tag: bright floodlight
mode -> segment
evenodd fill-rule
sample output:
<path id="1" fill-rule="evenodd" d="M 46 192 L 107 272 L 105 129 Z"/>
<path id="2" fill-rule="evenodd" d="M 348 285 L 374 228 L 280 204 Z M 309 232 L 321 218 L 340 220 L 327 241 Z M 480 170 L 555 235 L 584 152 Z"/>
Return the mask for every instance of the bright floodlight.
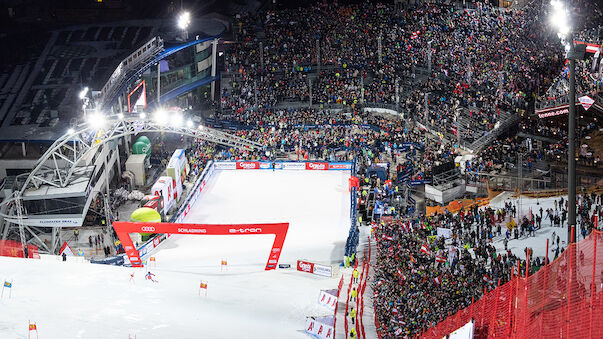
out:
<path id="1" fill-rule="evenodd" d="M 120 120 L 124 118 L 124 115 L 122 113 L 118 113 L 117 116 L 119 120 L 120 118 Z"/>
<path id="2" fill-rule="evenodd" d="M 182 126 L 183 122 L 183 118 L 181 114 L 179 113 L 175 113 L 171 118 L 170 122 L 173 127 L 178 127 Z"/>
<path id="3" fill-rule="evenodd" d="M 192 120 L 189 119 L 187 122 L 187 124 L 186 124 L 188 128 L 190 128 L 194 125 L 193 124 Z"/>
<path id="4" fill-rule="evenodd" d="M 569 34 L 570 30 L 570 26 L 568 20 L 568 14 L 562 2 L 558 0 L 552 0 L 551 4 L 553 8 L 553 11 L 551 15 L 551 24 L 557 28 L 559 37 L 563 39 Z"/>
<path id="5" fill-rule="evenodd" d="M 190 23 L 190 13 L 188 12 L 183 12 L 178 18 L 178 27 L 183 30 L 185 30 L 188 26 Z"/>
<path id="6" fill-rule="evenodd" d="M 146 113 L 142 112 L 141 114 L 140 112 L 140 117 L 141 119 L 145 119 L 146 117 Z"/>
<path id="7" fill-rule="evenodd" d="M 168 121 L 168 117 L 167 112 L 162 109 L 158 109 L 154 114 L 153 119 L 160 125 L 167 125 Z"/>
<path id="8" fill-rule="evenodd" d="M 75 132 L 73 128 L 69 128 L 67 132 L 69 135 L 73 134 Z"/>
<path id="9" fill-rule="evenodd" d="M 87 87 L 83 88 L 79 94 L 79 98 L 81 99 L 84 99 L 86 96 L 88 92 L 89 88 Z"/>
<path id="10" fill-rule="evenodd" d="M 99 128 L 103 127 L 105 123 L 105 119 L 104 115 L 98 112 L 93 112 L 95 113 L 89 114 L 87 119 L 90 126 L 95 128 Z"/>

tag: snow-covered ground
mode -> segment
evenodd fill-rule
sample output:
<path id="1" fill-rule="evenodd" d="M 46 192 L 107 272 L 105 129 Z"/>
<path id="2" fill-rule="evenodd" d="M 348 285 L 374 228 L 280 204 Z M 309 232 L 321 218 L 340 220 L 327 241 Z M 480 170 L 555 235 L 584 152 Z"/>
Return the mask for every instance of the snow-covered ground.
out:
<path id="1" fill-rule="evenodd" d="M 533 248 L 535 256 L 544 257 L 546 250 L 546 239 L 549 238 L 549 260 L 553 260 L 554 256 L 554 250 L 557 246 L 552 244 L 553 233 L 555 233 L 555 238 L 559 236 L 561 243 L 561 248 L 566 247 L 568 238 L 567 225 L 566 220 L 564 227 L 557 227 L 551 226 L 550 219 L 546 218 L 546 210 L 550 208 L 555 209 L 554 202 L 555 200 L 559 201 L 560 197 L 544 198 L 531 198 L 521 197 L 521 199 L 512 197 L 513 192 L 505 192 L 492 199 L 490 205 L 493 208 L 504 208 L 505 202 L 511 202 L 517 207 L 518 213 L 521 217 L 528 216 L 531 210 L 535 217 L 541 207 L 543 210 L 543 219 L 541 229 L 535 232 L 536 237 L 521 237 L 515 241 L 512 235 L 508 243 L 508 248 L 516 255 L 521 258 L 525 259 L 526 255 L 524 249 L 527 247 Z M 502 228 L 503 235 L 494 238 L 494 245 L 499 253 L 504 251 L 504 245 L 503 240 L 505 236 L 506 226 L 506 221 Z M 577 235 L 577 241 L 583 240 L 581 235 Z M 564 200 L 567 200 L 567 196 L 563 196 Z M 514 219 L 519 223 L 518 218 Z"/>
<path id="2" fill-rule="evenodd" d="M 36 321 L 41 338 L 138 338 L 306 338 L 304 331 L 305 315 L 325 315 L 329 312 L 316 303 L 320 289 L 336 288 L 340 275 L 326 278 L 295 271 L 295 260 L 307 259 L 336 265 L 342 258 L 349 227 L 349 211 L 348 172 L 327 171 L 217 171 L 185 222 L 194 223 L 228 223 L 289 222 L 290 226 L 279 263 L 291 263 L 293 268 L 263 271 L 274 236 L 270 235 L 204 236 L 174 236 L 160 245 L 154 255 L 158 264 L 149 266 L 159 283 L 144 281 L 146 270 L 80 263 L 74 261 L 62 262 L 51 256 L 38 260 L 30 260 L 0 257 L 0 280 L 13 280 L 12 298 L 6 298 L 7 290 L 0 304 L 0 338 L 26 338 L 28 321 Z M 207 296 L 198 293 L 201 279 L 208 284 Z M 220 265 L 222 259 L 228 260 L 228 269 L 222 271 Z M 130 282 L 130 274 L 134 272 L 134 282 Z"/>

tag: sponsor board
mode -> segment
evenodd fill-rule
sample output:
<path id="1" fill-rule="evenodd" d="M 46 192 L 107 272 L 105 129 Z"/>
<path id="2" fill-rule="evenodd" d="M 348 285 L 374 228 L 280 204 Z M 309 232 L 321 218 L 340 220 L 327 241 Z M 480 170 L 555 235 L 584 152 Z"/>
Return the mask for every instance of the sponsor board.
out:
<path id="1" fill-rule="evenodd" d="M 314 271 L 314 264 L 312 263 L 300 260 L 298 260 L 297 263 L 297 270 L 300 271 L 309 273 L 313 273 Z"/>
<path id="2" fill-rule="evenodd" d="M 289 264 L 280 264 L 279 263 L 278 268 L 283 269 L 287 269 L 291 268 L 291 265 Z"/>
<path id="3" fill-rule="evenodd" d="M 331 277 L 332 275 L 332 267 L 330 266 L 318 264 L 301 260 L 297 260 L 297 270 L 300 271 L 309 273 L 322 276 Z"/>
<path id="4" fill-rule="evenodd" d="M 333 312 L 335 311 L 335 308 L 337 304 L 338 299 L 335 295 L 328 293 L 324 290 L 321 290 L 319 294 L 318 303 Z M 338 290 L 333 290 L 336 291 Z"/>
<path id="5" fill-rule="evenodd" d="M 316 337 L 323 339 L 330 339 L 334 338 L 334 329 L 332 325 L 335 322 L 331 320 L 323 322 L 319 321 L 321 319 L 317 319 L 314 317 L 306 317 L 306 325 L 305 329 L 306 333 L 310 334 Z"/>
<path id="6" fill-rule="evenodd" d="M 306 164 L 302 162 L 283 162 L 285 163 L 281 163 L 283 171 L 284 170 L 305 170 L 306 168 Z"/>
<path id="7" fill-rule="evenodd" d="M 322 265 L 318 264 L 314 264 L 314 270 L 313 274 L 314 274 L 322 276 L 331 277 L 332 275 L 332 267 L 330 266 Z"/>
<path id="8" fill-rule="evenodd" d="M 272 169 L 272 163 L 270 162 L 259 162 L 259 168 L 262 169 Z"/>
<path id="9" fill-rule="evenodd" d="M 330 163 L 329 165 L 329 169 L 332 170 L 350 170 L 352 165 L 349 163 Z"/>
<path id="10" fill-rule="evenodd" d="M 305 163 L 306 167 L 306 170 L 328 170 L 329 168 L 329 163 L 321 162 L 307 162 Z"/>
<path id="11" fill-rule="evenodd" d="M 236 164 L 236 169 L 259 169 L 259 162 L 255 161 L 237 161 Z"/>
<path id="12" fill-rule="evenodd" d="M 215 162 L 214 165 L 216 169 L 236 169 L 236 163 L 234 162 Z"/>

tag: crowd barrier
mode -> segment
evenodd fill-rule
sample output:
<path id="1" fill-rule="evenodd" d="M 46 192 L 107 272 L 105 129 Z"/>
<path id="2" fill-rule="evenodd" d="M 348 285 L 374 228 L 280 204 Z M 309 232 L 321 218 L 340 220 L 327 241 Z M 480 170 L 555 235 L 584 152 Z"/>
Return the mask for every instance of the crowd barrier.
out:
<path id="1" fill-rule="evenodd" d="M 25 253 L 21 242 L 10 240 L 0 240 L 0 256 L 14 257 L 25 258 Z M 26 245 L 28 253 L 28 258 L 40 259 L 39 251 L 37 246 L 33 245 Z"/>
<path id="2" fill-rule="evenodd" d="M 554 261 L 530 276 L 515 276 L 508 282 L 487 293 L 478 301 L 448 317 L 422 334 L 421 338 L 441 338 L 454 331 L 473 319 L 475 326 L 474 338 L 488 338 L 492 337 L 511 338 L 600 338 L 603 331 L 603 269 L 603 231 L 594 231 L 589 237 L 577 243 L 572 244 Z"/>
<path id="3" fill-rule="evenodd" d="M 338 306 L 340 299 L 339 300 L 341 290 L 343 286 L 344 280 L 342 275 L 338 284 L 337 297 L 337 303 L 335 307 L 334 316 L 334 321 L 333 330 L 334 328 L 333 334 L 333 338 L 336 338 L 336 332 L 337 314 Z"/>
<path id="4" fill-rule="evenodd" d="M 364 303 L 364 294 L 368 280 L 369 272 L 370 268 L 371 254 L 371 249 L 370 236 L 368 239 L 368 258 L 365 250 L 363 264 L 363 275 L 360 280 L 360 286 L 358 292 L 358 301 L 359 321 L 358 321 L 360 328 L 357 332 L 361 338 L 366 338 L 365 330 L 364 325 L 363 319 Z"/>
<path id="5" fill-rule="evenodd" d="M 522 191 L 520 194 L 525 197 L 536 198 L 544 198 L 555 197 L 569 194 L 567 188 L 562 189 L 543 190 L 537 191 Z M 596 185 L 585 188 L 578 187 L 577 192 L 580 193 L 584 188 L 584 192 L 590 194 L 592 193 L 599 194 L 603 193 L 603 187 Z M 518 191 L 517 193 L 514 195 L 518 195 Z"/>
<path id="6" fill-rule="evenodd" d="M 426 215 L 430 215 L 438 213 L 439 214 L 445 213 L 446 210 L 452 213 L 456 213 L 463 209 L 465 210 L 475 205 L 479 207 L 485 206 L 489 204 L 490 200 L 489 198 L 476 198 L 475 200 L 471 199 L 467 199 L 451 201 L 447 206 L 441 206 L 439 205 L 431 207 L 432 206 L 426 206 Z"/>

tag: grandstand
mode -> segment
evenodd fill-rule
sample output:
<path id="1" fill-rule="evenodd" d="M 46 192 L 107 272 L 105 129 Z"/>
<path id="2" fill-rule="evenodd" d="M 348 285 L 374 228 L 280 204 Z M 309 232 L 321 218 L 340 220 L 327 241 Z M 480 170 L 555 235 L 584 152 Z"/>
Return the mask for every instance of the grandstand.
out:
<path id="1" fill-rule="evenodd" d="M 521 7 L 504 1 L 500 4 L 447 2 L 345 3 L 321 2 L 292 6 L 274 3 L 223 4 L 230 10 L 241 10 L 230 19 L 212 13 L 191 27 L 173 28 L 173 18 L 81 25 L 51 31 L 39 57 L 3 70 L 0 76 L 0 175 L 1 179 L 0 232 L 14 256 L 27 256 L 29 250 L 53 256 L 71 246 L 90 262 L 151 269 L 151 258 L 164 260 L 159 274 L 164 294 L 159 300 L 172 306 L 189 297 L 189 285 L 200 274 L 215 276 L 227 304 L 241 302 L 244 310 L 261 310 L 249 326 L 264 336 L 283 336 L 295 330 L 296 319 L 307 319 L 292 337 L 310 334 L 325 338 L 443 337 L 462 327 L 479 336 L 528 337 L 530 332 L 571 334 L 580 325 L 584 337 L 595 335 L 601 321 L 579 322 L 591 312 L 601 293 L 591 281 L 598 279 L 600 225 L 603 209 L 601 153 L 603 149 L 599 59 L 600 38 L 584 8 L 574 11 L 583 20 L 575 37 L 594 50 L 578 62 L 577 178 L 578 192 L 576 225 L 569 227 L 568 185 L 567 80 L 563 47 L 547 22 L 549 1 L 533 0 Z M 276 287 L 274 292 L 296 311 L 285 315 L 257 297 L 271 293 L 272 278 L 295 281 L 295 298 Z M 189 240 L 188 235 L 272 235 L 269 221 L 280 224 L 274 244 L 237 238 L 237 246 L 229 248 L 229 238 Z M 245 278 L 265 287 L 251 299 L 240 298 Z M 223 257 L 232 249 L 234 279 L 217 276 L 214 263 L 220 259 L 220 276 L 232 268 Z M 207 306 L 220 304 L 202 279 L 197 294 L 209 296 Z M 569 264 L 581 275 L 559 282 L 551 275 L 565 273 Z M 132 328 L 147 336 L 154 332 L 126 322 L 116 333 Z M 567 317 L 562 330 L 551 318 L 575 311 L 583 312 Z M 221 322 L 207 326 L 209 335 L 221 336 Z M 287 325 L 277 329 L 266 318 L 282 317 Z M 290 239 L 284 242 L 283 225 L 291 223 Z M 216 318 L 232 311 L 229 307 L 216 307 Z M 334 179 L 316 186 L 302 183 L 304 178 L 316 185 L 322 177 Z M 187 226 L 186 222 L 218 222 L 222 224 Z M 192 329 L 182 326 L 176 333 L 185 337 Z M 296 219 L 315 226 L 298 229 Z M 290 194 L 318 205 L 291 200 Z M 571 234 L 584 242 L 570 245 Z M 240 335 L 248 329 L 239 327 L 231 332 Z M 319 303 L 312 293 L 321 287 Z M 552 292 L 543 298 L 541 285 Z M 201 243 L 205 252 L 192 254 Z M 313 284 L 300 285 L 305 275 Z M 152 329 L 165 336 L 165 327 Z M 571 304 L 567 295 L 579 296 Z"/>

